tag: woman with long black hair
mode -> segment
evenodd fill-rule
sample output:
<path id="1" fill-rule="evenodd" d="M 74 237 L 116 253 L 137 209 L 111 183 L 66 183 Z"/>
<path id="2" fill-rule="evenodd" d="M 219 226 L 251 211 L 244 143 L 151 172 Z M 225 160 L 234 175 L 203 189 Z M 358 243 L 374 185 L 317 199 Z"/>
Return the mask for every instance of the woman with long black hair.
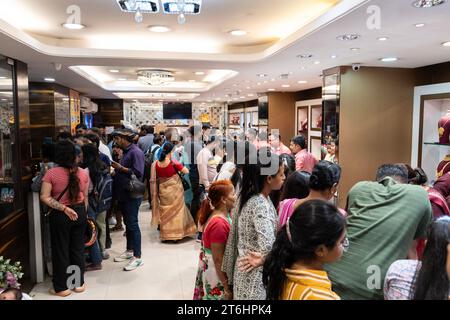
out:
<path id="1" fill-rule="evenodd" d="M 107 168 L 106 164 L 100 159 L 98 147 L 94 144 L 90 143 L 82 146 L 83 160 L 81 167 L 87 170 L 89 174 L 89 182 L 88 193 L 89 197 L 88 216 L 92 219 L 99 225 L 106 220 L 106 211 L 102 212 L 97 212 L 95 207 L 90 204 L 95 203 L 95 192 L 101 179 L 103 173 Z M 90 271 L 101 270 L 103 257 L 99 238 L 107 235 L 105 235 L 100 232 L 96 241 L 89 249 L 90 253 L 91 263 L 86 267 L 86 271 Z M 103 241 L 103 249 L 105 243 Z"/>
<path id="2" fill-rule="evenodd" d="M 348 246 L 348 242 L 345 237 L 345 218 L 339 214 L 336 207 L 322 200 L 311 200 L 299 206 L 278 233 L 272 249 L 265 260 L 263 272 L 263 282 L 266 288 L 268 300 L 340 300 L 339 296 L 331 290 L 331 283 L 324 268 L 324 264 L 335 262 L 342 256 L 343 252 Z"/>
<path id="3" fill-rule="evenodd" d="M 49 207 L 53 209 L 49 216 L 51 237 L 53 272 L 53 285 L 54 289 L 52 293 L 64 297 L 72 293 L 67 286 L 67 280 L 69 275 L 68 270 L 68 266 L 77 266 L 79 269 L 79 277 L 76 281 L 76 288 L 70 288 L 77 292 L 82 292 L 85 290 L 84 277 L 85 266 L 84 261 L 84 236 L 86 227 L 89 177 L 86 171 L 77 167 L 76 160 L 76 152 L 74 144 L 68 141 L 61 141 L 56 144 L 55 151 L 55 162 L 58 166 L 48 170 L 43 179 L 41 194 L 41 201 Z"/>
<path id="4" fill-rule="evenodd" d="M 450 218 L 445 216 L 432 223 L 430 226 L 422 261 L 416 260 L 400 260 L 396 261 L 390 266 L 385 278 L 384 287 L 384 298 L 387 300 L 450 300 Z"/>
<path id="5" fill-rule="evenodd" d="M 256 159 L 250 155 L 246 157 L 243 172 L 242 189 L 239 200 L 239 204 L 233 217 L 232 231 L 228 240 L 222 270 L 227 273 L 229 286 L 233 286 L 233 298 L 239 300 L 264 300 L 266 295 L 261 276 L 263 262 L 266 254 L 270 251 L 275 240 L 278 219 L 276 210 L 269 196 L 273 190 L 279 190 L 282 186 L 285 178 L 283 165 L 279 156 L 272 154 L 268 148 L 261 148 Z M 253 259 L 250 255 L 260 255 L 256 263 L 252 263 L 247 259 Z"/>

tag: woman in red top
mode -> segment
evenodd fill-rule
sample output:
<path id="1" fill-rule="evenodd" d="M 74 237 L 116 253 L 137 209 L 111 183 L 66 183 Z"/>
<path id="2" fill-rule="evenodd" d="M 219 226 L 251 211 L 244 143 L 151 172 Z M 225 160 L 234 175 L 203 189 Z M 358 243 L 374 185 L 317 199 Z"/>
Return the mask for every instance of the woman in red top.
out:
<path id="1" fill-rule="evenodd" d="M 235 191 L 232 183 L 228 180 L 220 180 L 211 184 L 207 199 L 203 201 L 202 205 L 199 211 L 199 223 L 204 226 L 202 241 L 202 245 L 199 260 L 199 265 L 194 292 L 193 300 L 232 300 L 232 289 L 229 287 L 226 273 L 221 270 L 222 263 L 226 245 L 231 225 L 230 211 L 235 206 L 236 198 Z"/>
<path id="2" fill-rule="evenodd" d="M 76 152 L 74 144 L 68 141 L 62 141 L 57 143 L 55 150 L 55 162 L 58 166 L 47 171 L 43 179 L 40 198 L 47 206 L 54 209 L 49 216 L 51 239 L 53 271 L 53 293 L 59 296 L 67 296 L 72 293 L 67 286 L 68 277 L 72 275 L 68 266 L 75 266 L 79 268 L 75 274 L 79 276 L 76 280 L 74 291 L 81 292 L 85 291 L 84 278 L 85 265 L 84 256 L 84 238 L 87 221 L 87 211 L 89 178 L 86 171 L 77 167 L 76 162 Z"/>
<path id="3" fill-rule="evenodd" d="M 160 225 L 160 239 L 163 241 L 171 240 L 176 241 L 195 234 L 197 230 L 195 223 L 184 201 L 184 191 L 182 182 L 177 172 L 181 174 L 186 174 L 190 171 L 172 158 L 174 147 L 170 142 L 165 142 L 161 148 L 162 152 L 160 154 L 159 159 L 152 164 L 150 186 L 152 198 L 152 226 Z"/>

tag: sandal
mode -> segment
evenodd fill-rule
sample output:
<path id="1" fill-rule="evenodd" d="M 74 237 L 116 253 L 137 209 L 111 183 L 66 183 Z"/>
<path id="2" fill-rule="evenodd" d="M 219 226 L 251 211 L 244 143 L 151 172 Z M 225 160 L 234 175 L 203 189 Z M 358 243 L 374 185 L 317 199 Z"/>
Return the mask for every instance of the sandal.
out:
<path id="1" fill-rule="evenodd" d="M 113 232 L 118 231 L 123 231 L 124 229 L 122 225 L 118 226 L 117 225 L 115 226 L 109 230 Z"/>

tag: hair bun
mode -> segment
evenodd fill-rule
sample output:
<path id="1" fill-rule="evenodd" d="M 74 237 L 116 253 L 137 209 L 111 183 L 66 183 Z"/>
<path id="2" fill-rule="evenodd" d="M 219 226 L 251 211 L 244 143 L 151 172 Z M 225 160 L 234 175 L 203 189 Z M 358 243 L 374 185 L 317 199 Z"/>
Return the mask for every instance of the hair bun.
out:
<path id="1" fill-rule="evenodd" d="M 319 184 L 319 176 L 318 178 L 317 174 L 313 173 L 314 174 L 311 174 L 310 178 L 309 182 L 310 180 L 310 186 L 317 187 Z"/>

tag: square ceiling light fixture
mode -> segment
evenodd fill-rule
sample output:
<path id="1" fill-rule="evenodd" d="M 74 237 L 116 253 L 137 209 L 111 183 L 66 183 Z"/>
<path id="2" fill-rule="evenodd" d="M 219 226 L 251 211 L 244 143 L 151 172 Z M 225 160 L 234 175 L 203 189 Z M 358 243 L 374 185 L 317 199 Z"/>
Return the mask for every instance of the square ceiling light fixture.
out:
<path id="1" fill-rule="evenodd" d="M 169 14 L 199 14 L 201 9 L 202 0 L 161 0 L 164 13 Z"/>
<path id="2" fill-rule="evenodd" d="M 158 13 L 159 11 L 159 4 L 158 0 L 117 0 L 117 2 L 122 11 L 127 12 L 135 12 L 139 9 L 140 13 Z"/>

